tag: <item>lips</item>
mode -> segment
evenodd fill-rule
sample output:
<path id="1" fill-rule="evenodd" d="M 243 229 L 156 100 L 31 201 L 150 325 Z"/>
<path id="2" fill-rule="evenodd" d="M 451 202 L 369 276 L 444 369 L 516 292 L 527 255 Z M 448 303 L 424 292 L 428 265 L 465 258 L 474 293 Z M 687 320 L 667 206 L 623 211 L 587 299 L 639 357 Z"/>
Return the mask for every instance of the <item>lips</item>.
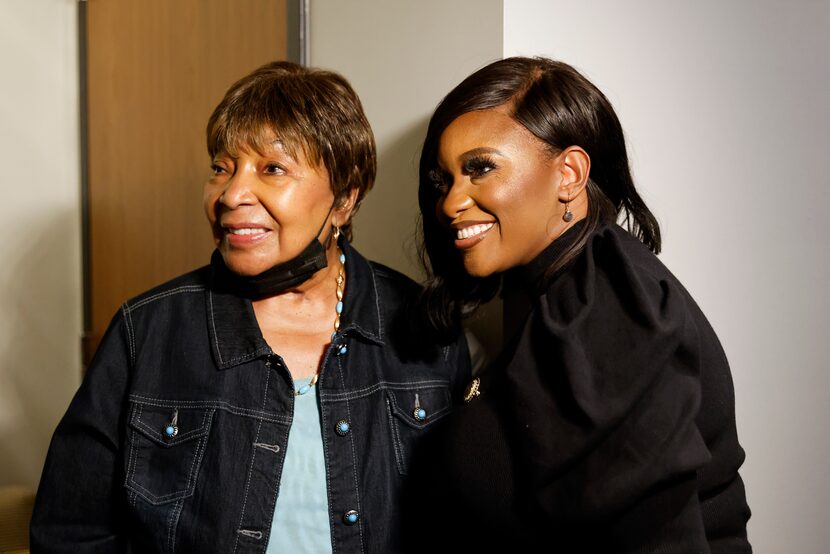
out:
<path id="1" fill-rule="evenodd" d="M 249 228 L 237 228 L 233 229 L 229 228 L 224 229 L 229 233 L 235 235 L 250 235 L 261 234 L 267 232 L 267 230 L 263 228 Z"/>
<path id="2" fill-rule="evenodd" d="M 476 224 L 462 228 L 456 230 L 456 239 L 461 240 L 475 237 L 487 231 L 494 226 L 494 222 L 482 224 Z"/>
<path id="3" fill-rule="evenodd" d="M 244 222 L 236 224 L 222 224 L 221 229 L 227 243 L 233 246 L 239 247 L 243 247 L 248 245 L 252 246 L 262 240 L 272 232 L 269 228 L 257 224 Z"/>
<path id="4" fill-rule="evenodd" d="M 454 245 L 459 249 L 464 250 L 470 248 L 483 240 L 491 229 L 495 226 L 495 221 L 485 221 L 483 222 L 467 222 L 458 224 L 453 226 L 453 230 L 455 235 Z"/>

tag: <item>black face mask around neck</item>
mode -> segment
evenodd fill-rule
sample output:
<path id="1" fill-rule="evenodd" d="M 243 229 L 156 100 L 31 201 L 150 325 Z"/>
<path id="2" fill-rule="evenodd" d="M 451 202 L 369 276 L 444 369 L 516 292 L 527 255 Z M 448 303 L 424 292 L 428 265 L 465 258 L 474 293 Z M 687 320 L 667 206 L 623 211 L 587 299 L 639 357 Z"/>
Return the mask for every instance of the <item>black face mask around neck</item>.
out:
<path id="1" fill-rule="evenodd" d="M 215 250 L 211 258 L 211 265 L 219 283 L 229 288 L 235 293 L 250 299 L 255 300 L 274 295 L 296 286 L 306 281 L 316 272 L 327 267 L 327 258 L 325 249 L 318 239 L 333 208 L 333 204 L 322 225 L 310 242 L 298 255 L 291 259 L 276 265 L 254 276 L 244 276 L 236 274 L 227 267 L 219 250 Z"/>

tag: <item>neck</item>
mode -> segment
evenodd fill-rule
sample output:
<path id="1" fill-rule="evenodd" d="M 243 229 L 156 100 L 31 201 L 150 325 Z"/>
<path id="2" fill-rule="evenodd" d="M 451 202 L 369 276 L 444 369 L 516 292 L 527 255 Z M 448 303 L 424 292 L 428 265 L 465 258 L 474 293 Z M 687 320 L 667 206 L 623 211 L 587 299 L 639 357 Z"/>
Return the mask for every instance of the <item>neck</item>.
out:
<path id="1" fill-rule="evenodd" d="M 327 266 L 314 274 L 304 282 L 273 295 L 261 298 L 253 301 L 254 309 L 279 309 L 280 305 L 284 307 L 288 305 L 295 306 L 310 303 L 324 303 L 328 305 L 335 294 L 336 288 L 336 279 L 340 269 L 339 250 L 334 240 L 330 240 L 326 250 Z"/>

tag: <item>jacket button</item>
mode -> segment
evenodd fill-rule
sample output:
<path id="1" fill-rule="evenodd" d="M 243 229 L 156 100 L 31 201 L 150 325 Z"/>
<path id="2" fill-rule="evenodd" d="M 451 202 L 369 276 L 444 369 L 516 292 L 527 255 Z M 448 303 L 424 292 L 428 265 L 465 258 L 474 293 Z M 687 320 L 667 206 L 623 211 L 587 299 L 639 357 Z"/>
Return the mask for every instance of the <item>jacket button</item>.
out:
<path id="1" fill-rule="evenodd" d="M 421 422 L 425 421 L 425 420 L 427 416 L 427 411 L 420 407 L 413 410 L 413 416 L 417 421 Z"/>
<path id="2" fill-rule="evenodd" d="M 353 510 L 349 510 L 343 515 L 343 520 L 346 525 L 354 525 L 359 520 L 359 515 L 357 511 Z"/>
<path id="3" fill-rule="evenodd" d="M 336 424 L 335 431 L 339 436 L 343 436 L 347 435 L 350 431 L 350 424 L 345 420 L 341 420 Z"/>
<path id="4" fill-rule="evenodd" d="M 339 344 L 341 345 L 336 345 L 335 350 L 335 352 L 336 356 L 340 356 L 345 355 L 348 351 L 348 346 L 344 344 Z"/>

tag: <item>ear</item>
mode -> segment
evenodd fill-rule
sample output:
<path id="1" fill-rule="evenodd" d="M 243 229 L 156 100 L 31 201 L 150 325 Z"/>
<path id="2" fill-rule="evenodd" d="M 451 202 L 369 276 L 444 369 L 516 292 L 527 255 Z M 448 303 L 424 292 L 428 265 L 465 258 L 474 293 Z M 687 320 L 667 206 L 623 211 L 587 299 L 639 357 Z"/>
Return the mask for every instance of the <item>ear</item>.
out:
<path id="1" fill-rule="evenodd" d="M 343 227 L 349 223 L 356 206 L 358 194 L 358 188 L 352 188 L 343 199 L 338 202 L 333 211 L 332 218 L 332 224 L 338 227 Z"/>
<path id="2" fill-rule="evenodd" d="M 590 158 L 586 151 L 578 146 L 570 146 L 561 152 L 558 157 L 559 167 L 562 179 L 559 185 L 559 199 L 563 202 L 573 202 L 585 190 L 590 172 Z"/>

